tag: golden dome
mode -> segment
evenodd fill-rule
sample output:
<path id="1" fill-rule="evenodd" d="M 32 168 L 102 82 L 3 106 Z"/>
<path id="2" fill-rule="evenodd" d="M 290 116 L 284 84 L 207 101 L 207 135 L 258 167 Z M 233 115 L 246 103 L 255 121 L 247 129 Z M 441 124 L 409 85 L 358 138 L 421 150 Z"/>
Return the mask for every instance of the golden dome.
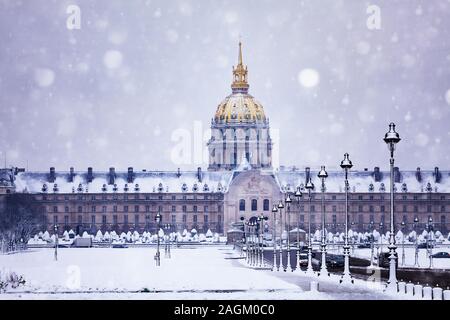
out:
<path id="1" fill-rule="evenodd" d="M 219 105 L 216 112 L 215 117 L 216 122 L 234 123 L 263 122 L 266 120 L 263 107 L 260 103 L 255 100 L 251 95 L 243 93 L 234 93 L 226 97 Z"/>
<path id="2" fill-rule="evenodd" d="M 266 120 L 263 106 L 252 97 L 248 92 L 249 85 L 247 81 L 247 67 L 243 65 L 242 56 L 242 46 L 239 41 L 239 48 L 238 63 L 236 67 L 233 67 L 233 82 L 231 86 L 232 90 L 232 94 L 227 97 L 221 102 L 217 108 L 216 113 L 214 118 L 216 122 L 221 123 L 221 122 L 228 123 L 242 123 L 265 122 Z"/>

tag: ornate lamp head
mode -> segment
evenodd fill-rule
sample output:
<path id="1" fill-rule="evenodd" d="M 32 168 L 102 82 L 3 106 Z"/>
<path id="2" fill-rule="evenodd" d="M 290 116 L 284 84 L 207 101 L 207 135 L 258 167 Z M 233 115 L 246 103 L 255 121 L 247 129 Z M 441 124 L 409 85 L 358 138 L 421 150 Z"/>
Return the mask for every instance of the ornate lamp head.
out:
<path id="1" fill-rule="evenodd" d="M 283 204 L 282 200 L 280 200 L 278 206 L 279 209 L 283 209 L 284 208 L 284 204 Z"/>
<path id="2" fill-rule="evenodd" d="M 318 177 L 322 179 L 324 179 L 328 177 L 328 174 L 326 170 L 325 171 L 325 166 L 321 166 L 321 169 L 319 173 L 318 172 Z"/>
<path id="3" fill-rule="evenodd" d="M 395 125 L 394 123 L 390 123 L 389 126 L 389 130 L 385 135 L 384 139 L 383 139 L 388 146 L 392 153 L 394 149 L 395 151 L 395 145 L 401 140 L 399 135 L 395 130 Z"/>
<path id="4" fill-rule="evenodd" d="M 299 200 L 300 202 L 300 199 L 302 196 L 301 188 L 299 187 L 297 187 L 295 194 L 294 194 L 298 202 Z"/>
<path id="5" fill-rule="evenodd" d="M 344 154 L 344 159 L 342 160 L 340 165 L 342 169 L 348 169 L 348 170 L 352 168 L 353 166 L 353 165 L 350 159 L 349 158 L 349 154 L 347 153 Z"/>
<path id="6" fill-rule="evenodd" d="M 414 219 L 414 223 L 418 223 L 419 220 L 418 217 L 415 217 Z"/>
<path id="7" fill-rule="evenodd" d="M 312 182 L 311 177 L 310 177 L 307 182 L 305 186 L 305 188 L 309 191 L 310 191 L 314 189 L 314 184 Z"/>
<path id="8" fill-rule="evenodd" d="M 288 193 L 286 198 L 285 201 L 288 205 L 289 204 L 293 201 L 292 200 L 289 193 Z"/>
<path id="9" fill-rule="evenodd" d="M 274 204 L 272 210 L 273 213 L 276 213 L 278 210 L 277 205 Z"/>

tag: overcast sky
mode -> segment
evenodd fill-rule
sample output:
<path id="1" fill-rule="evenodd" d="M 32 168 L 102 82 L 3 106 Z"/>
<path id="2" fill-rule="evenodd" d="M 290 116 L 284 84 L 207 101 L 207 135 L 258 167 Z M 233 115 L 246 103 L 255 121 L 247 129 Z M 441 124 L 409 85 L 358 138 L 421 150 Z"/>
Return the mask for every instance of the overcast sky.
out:
<path id="1" fill-rule="evenodd" d="M 7 165 L 28 166 L 30 170 L 46 170 L 53 165 L 58 170 L 85 170 L 89 166 L 102 171 L 114 165 L 119 171 L 131 166 L 137 169 L 159 170 L 194 169 L 207 166 L 193 159 L 187 164 L 174 163 L 172 153 L 178 144 L 173 138 L 180 134 L 191 133 L 193 155 L 198 149 L 218 105 L 231 91 L 231 68 L 236 62 L 239 37 L 243 43 L 244 64 L 248 65 L 250 92 L 264 107 L 273 130 L 279 132 L 279 157 L 281 165 L 336 167 L 348 151 L 357 169 L 379 167 L 388 169 L 388 151 L 382 140 L 390 122 L 394 121 L 402 138 L 397 150 L 397 164 L 402 169 L 431 169 L 437 166 L 449 170 L 450 130 L 449 122 L 450 100 L 450 1 L 362 1 L 358 0 L 264 1 L 258 0 L 224 1 L 220 0 L 138 1 L 73 1 L 49 0 L 15 1 L 0 0 L 0 157 L 3 164 L 6 153 Z M 81 10 L 81 29 L 68 30 L 66 7 L 75 3 Z M 369 29 L 366 22 L 372 15 L 366 11 L 372 3 L 380 7 L 381 29 Z"/>

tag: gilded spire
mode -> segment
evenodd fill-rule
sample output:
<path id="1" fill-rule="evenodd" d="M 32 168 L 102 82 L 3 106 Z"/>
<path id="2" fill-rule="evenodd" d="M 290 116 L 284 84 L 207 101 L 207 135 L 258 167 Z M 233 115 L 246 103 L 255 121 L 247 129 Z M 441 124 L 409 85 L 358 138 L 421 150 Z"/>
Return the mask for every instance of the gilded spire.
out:
<path id="1" fill-rule="evenodd" d="M 238 63 L 236 67 L 233 67 L 233 82 L 231 86 L 233 94 L 234 93 L 247 93 L 248 91 L 249 85 L 247 81 L 247 67 L 243 65 L 242 52 L 242 46 L 241 42 L 239 42 L 239 46 Z"/>

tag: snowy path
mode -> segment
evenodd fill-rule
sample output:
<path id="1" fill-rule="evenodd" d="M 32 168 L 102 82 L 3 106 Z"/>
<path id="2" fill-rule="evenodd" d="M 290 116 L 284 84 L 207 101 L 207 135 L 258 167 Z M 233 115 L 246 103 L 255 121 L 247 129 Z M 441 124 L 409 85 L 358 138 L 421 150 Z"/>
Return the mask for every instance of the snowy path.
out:
<path id="1" fill-rule="evenodd" d="M 155 251 L 144 248 L 113 249 L 107 248 L 77 249 L 59 249 L 59 261 L 53 261 L 53 249 L 36 249 L 17 254 L 0 255 L 0 270 L 11 270 L 25 277 L 27 284 L 14 293 L 0 294 L 0 299 L 15 299 L 19 298 L 34 299 L 165 299 L 349 299 L 353 298 L 364 299 L 379 299 L 386 298 L 379 290 L 369 289 L 363 286 L 345 290 L 332 281 L 320 285 L 324 292 L 314 293 L 309 291 L 309 278 L 299 273 L 272 272 L 265 270 L 255 270 L 248 268 L 243 260 L 233 259 L 239 255 L 231 248 L 225 247 L 216 248 L 172 249 L 172 259 L 164 258 L 164 249 L 161 253 L 161 267 L 156 267 L 153 258 Z"/>

